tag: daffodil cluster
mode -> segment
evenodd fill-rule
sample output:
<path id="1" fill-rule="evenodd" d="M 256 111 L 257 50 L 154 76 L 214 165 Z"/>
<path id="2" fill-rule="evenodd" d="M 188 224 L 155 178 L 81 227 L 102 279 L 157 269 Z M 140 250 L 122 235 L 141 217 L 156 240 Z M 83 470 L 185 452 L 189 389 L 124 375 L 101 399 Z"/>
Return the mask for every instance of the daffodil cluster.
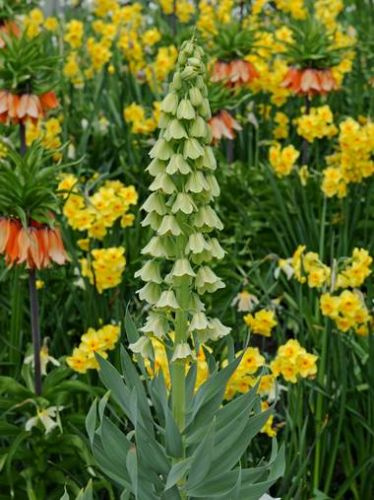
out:
<path id="1" fill-rule="evenodd" d="M 308 15 L 308 11 L 304 3 L 304 0 L 275 0 L 275 6 L 280 10 L 291 15 L 295 19 L 300 20 L 305 19 Z"/>
<path id="2" fill-rule="evenodd" d="M 174 0 L 159 0 L 160 6 L 164 14 L 168 15 L 175 14 L 180 23 L 185 23 L 189 22 L 195 11 L 195 7 L 192 1 L 186 0 L 181 0 L 175 3 Z"/>
<path id="3" fill-rule="evenodd" d="M 340 331 L 345 332 L 351 329 L 357 334 L 363 336 L 367 336 L 369 332 L 369 328 L 373 321 L 373 317 L 370 315 L 364 300 L 364 295 L 357 289 L 355 290 L 345 290 L 338 295 L 334 295 L 327 293 L 321 295 L 320 300 L 320 307 L 323 315 L 333 320 Z"/>
<path id="4" fill-rule="evenodd" d="M 151 162 L 147 169 L 153 180 L 149 188 L 151 193 L 142 207 L 147 214 L 141 225 L 152 228 L 155 234 L 141 252 L 149 258 L 136 274 L 145 284 L 138 293 L 141 300 L 150 304 L 151 309 L 142 331 L 147 336 L 165 337 L 170 330 L 175 331 L 175 339 L 173 360 L 189 358 L 195 356 L 188 341 L 193 336 L 198 343 L 219 339 L 230 332 L 218 319 L 207 317 L 201 296 L 223 288 L 224 284 L 211 268 L 211 262 L 222 258 L 224 253 L 217 239 L 209 235 L 213 230 L 222 230 L 222 223 L 211 205 L 220 192 L 214 173 L 216 162 L 212 149 L 209 145 L 211 138 L 207 121 L 211 116 L 205 81 L 205 68 L 202 49 L 191 40 L 183 44 L 179 57 L 177 69 L 167 95 L 161 103 L 160 136 L 150 152 Z M 144 352 L 148 339 L 143 337 L 131 347 L 136 352 Z"/>
<path id="5" fill-rule="evenodd" d="M 323 172 L 322 190 L 327 197 L 337 196 L 340 198 L 345 197 L 347 193 L 347 185 L 351 183 L 359 183 L 374 174 L 374 162 L 373 158 L 374 150 L 374 125 L 371 121 L 361 124 L 352 118 L 348 118 L 341 123 L 339 127 L 338 148 L 336 152 L 326 158 L 328 166 Z"/>
<path id="6" fill-rule="evenodd" d="M 63 210 L 64 215 L 67 219 L 69 225 L 74 229 L 80 231 L 87 231 L 89 238 L 93 239 L 102 240 L 106 235 L 108 230 L 119 220 L 122 227 L 127 227 L 132 225 L 134 220 L 134 215 L 128 212 L 132 205 L 136 205 L 138 200 L 138 195 L 133 185 L 125 186 L 120 180 L 112 181 L 105 181 L 103 185 L 95 192 L 90 196 L 86 196 L 78 190 L 79 184 L 78 180 L 73 174 L 68 174 L 59 183 L 58 190 L 66 199 Z"/>
<path id="7" fill-rule="evenodd" d="M 266 309 L 262 309 L 253 314 L 248 314 L 244 316 L 244 320 L 246 324 L 249 328 L 252 333 L 264 336 L 265 337 L 270 337 L 272 330 L 277 324 L 274 311 Z"/>
<path id="8" fill-rule="evenodd" d="M 320 307 L 323 315 L 332 319 L 340 331 L 346 332 L 352 328 L 359 335 L 367 335 L 372 322 L 372 318 L 365 303 L 364 295 L 359 289 L 371 273 L 371 267 L 373 260 L 366 249 L 354 248 L 352 256 L 335 261 L 332 267 L 327 266 L 321 262 L 318 254 L 314 252 L 305 252 L 305 246 L 300 245 L 291 259 L 281 259 L 278 264 L 278 269 L 284 271 L 289 279 L 293 276 L 301 283 L 305 283 L 312 288 L 322 288 L 330 290 L 320 295 Z M 340 289 L 344 289 L 338 296 L 336 292 Z"/>
<path id="9" fill-rule="evenodd" d="M 55 117 L 47 120 L 34 123 L 29 120 L 26 126 L 26 140 L 27 146 L 30 146 L 34 141 L 39 140 L 45 149 L 55 151 L 53 157 L 54 161 L 59 161 L 62 156 L 61 151 L 58 151 L 62 144 L 61 139 L 61 134 L 62 130 L 61 126 L 60 117 L 56 118 Z"/>
<path id="10" fill-rule="evenodd" d="M 273 132 L 273 137 L 278 140 L 280 139 L 284 139 L 288 138 L 289 132 L 289 121 L 290 121 L 288 117 L 285 113 L 281 112 L 277 112 L 274 117 L 274 122 L 276 126 L 274 127 Z"/>
<path id="11" fill-rule="evenodd" d="M 311 108 L 309 113 L 301 116 L 295 120 L 298 135 L 299 135 L 311 143 L 316 139 L 320 139 L 325 137 L 330 138 L 337 134 L 338 130 L 333 122 L 333 115 L 329 106 L 325 105 L 320 107 Z"/>
<path id="12" fill-rule="evenodd" d="M 146 112 L 144 108 L 140 105 L 133 103 L 123 109 L 123 114 L 125 121 L 131 125 L 131 129 L 132 133 L 137 134 L 141 134 L 146 135 L 151 133 L 157 128 L 160 115 L 160 104 L 157 100 L 153 104 L 153 109 L 152 116 L 146 119 Z"/>
<path id="13" fill-rule="evenodd" d="M 34 38 L 40 34 L 44 29 L 51 32 L 57 32 L 59 24 L 56 17 L 48 17 L 46 18 L 42 10 L 38 8 L 34 8 L 24 17 L 23 21 L 23 25 L 26 33 L 29 38 Z"/>
<path id="14" fill-rule="evenodd" d="M 81 269 L 82 276 L 88 279 L 91 284 L 95 286 L 99 293 L 102 293 L 104 290 L 116 287 L 121 283 L 124 270 L 126 265 L 125 250 L 123 247 L 108 247 L 110 248 L 93 249 L 87 258 L 80 259 Z"/>
<path id="15" fill-rule="evenodd" d="M 120 326 L 112 324 L 108 324 L 96 330 L 92 328 L 90 328 L 82 335 L 80 345 L 74 349 L 72 355 L 66 358 L 66 363 L 75 371 L 79 373 L 85 373 L 91 369 L 100 369 L 94 354 L 98 354 L 106 359 L 108 355 L 107 351 L 113 350 L 120 336 Z"/>
<path id="16" fill-rule="evenodd" d="M 295 166 L 295 163 L 301 154 L 297 151 L 293 145 L 285 146 L 287 147 L 282 148 L 280 143 L 276 142 L 269 150 L 269 161 L 271 166 L 278 177 L 284 177 L 290 175 Z"/>
<path id="17" fill-rule="evenodd" d="M 75 87 L 80 88 L 84 85 L 85 81 L 91 79 L 105 68 L 111 76 L 118 70 L 124 71 L 124 66 L 118 67 L 118 53 L 128 65 L 129 71 L 140 81 L 146 81 L 152 89 L 156 89 L 164 81 L 175 64 L 177 53 L 174 45 L 167 45 L 159 46 L 162 41 L 162 33 L 155 27 L 149 27 L 149 21 L 143 11 L 143 6 L 138 2 L 123 6 L 116 0 L 111 0 L 108 5 L 100 0 L 94 4 L 93 19 L 87 30 L 81 20 L 73 19 L 66 24 L 64 37 L 68 50 L 65 57 L 64 75 Z M 178 10 L 183 18 L 188 17 L 187 7 L 178 2 Z"/>
<path id="18" fill-rule="evenodd" d="M 293 383 L 297 383 L 299 377 L 304 378 L 314 378 L 317 372 L 317 362 L 318 356 L 307 352 L 305 348 L 302 347 L 296 339 L 290 339 L 283 345 L 278 348 L 276 357 L 274 359 L 270 364 L 271 371 L 275 377 L 281 376 L 288 382 Z"/>
<path id="19" fill-rule="evenodd" d="M 310 288 L 320 288 L 325 284 L 330 282 L 331 272 L 330 267 L 325 265 L 320 259 L 318 253 L 314 252 L 305 252 L 306 248 L 305 245 L 299 245 L 292 257 L 291 261 L 294 277 L 301 283 L 307 283 Z"/>
<path id="20" fill-rule="evenodd" d="M 210 38 L 218 33 L 220 25 L 228 24 L 232 19 L 232 11 L 235 2 L 232 0 L 217 0 L 213 2 L 209 0 L 200 0 L 198 5 L 199 13 L 197 24 L 198 29 L 204 38 Z"/>

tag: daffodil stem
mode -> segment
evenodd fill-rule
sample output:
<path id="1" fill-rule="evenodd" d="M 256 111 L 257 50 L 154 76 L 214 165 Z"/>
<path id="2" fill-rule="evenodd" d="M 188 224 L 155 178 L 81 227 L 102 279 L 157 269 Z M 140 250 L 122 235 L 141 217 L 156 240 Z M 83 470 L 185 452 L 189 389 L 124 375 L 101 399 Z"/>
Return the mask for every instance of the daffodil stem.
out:
<path id="1" fill-rule="evenodd" d="M 26 153 L 27 146 L 26 143 L 26 131 L 25 126 L 22 122 L 20 125 L 19 133 L 20 139 L 20 153 L 23 157 Z"/>
<path id="2" fill-rule="evenodd" d="M 33 346 L 34 352 L 34 365 L 35 387 L 35 393 L 40 397 L 42 390 L 41 367 L 40 351 L 41 347 L 40 331 L 39 320 L 39 309 L 37 293 L 36 282 L 36 274 L 35 269 L 29 269 L 29 285 L 30 307 L 31 325 Z"/>

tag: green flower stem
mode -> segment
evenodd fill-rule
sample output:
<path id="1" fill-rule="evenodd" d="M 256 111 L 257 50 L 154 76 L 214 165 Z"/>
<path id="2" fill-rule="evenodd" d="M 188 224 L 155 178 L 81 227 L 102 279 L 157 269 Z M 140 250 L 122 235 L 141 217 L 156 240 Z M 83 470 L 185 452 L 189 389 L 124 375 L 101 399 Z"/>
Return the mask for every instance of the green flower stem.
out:
<path id="1" fill-rule="evenodd" d="M 34 362 L 35 384 L 35 391 L 38 396 L 40 396 L 42 391 L 41 366 L 40 354 L 41 344 L 40 336 L 39 315 L 39 308 L 37 295 L 36 282 L 36 273 L 34 269 L 29 269 L 29 283 L 30 305 L 31 322 L 32 332 L 32 336 L 34 351 Z"/>
<path id="2" fill-rule="evenodd" d="M 309 157 L 309 151 L 310 145 L 308 141 L 304 138 L 302 144 L 302 165 L 308 165 Z M 311 104 L 311 102 L 308 96 L 305 96 L 305 113 L 307 116 L 310 112 Z"/>
<path id="3" fill-rule="evenodd" d="M 322 392 L 319 392 L 317 396 L 316 409 L 316 415 L 315 419 L 316 423 L 316 434 L 317 438 L 315 451 L 315 455 L 313 477 L 313 488 L 318 488 L 320 480 L 322 445 L 322 441 L 323 423 L 322 418 L 323 410 L 324 396 Z M 327 321 L 325 321 L 322 336 L 322 350 L 317 379 L 320 387 L 323 387 L 325 379 L 325 374 L 327 362 L 327 354 L 330 331 L 327 327 Z M 327 202 L 326 197 L 324 197 L 321 218 L 319 249 L 320 258 L 323 260 L 324 254 L 325 234 L 326 224 Z M 320 312 L 317 300 L 316 317 L 316 323 L 319 324 L 320 318 Z"/>
<path id="4" fill-rule="evenodd" d="M 21 347 L 21 333 L 23 310 L 23 286 L 20 285 L 20 280 L 22 269 L 18 267 L 14 268 L 11 289 L 11 306 L 10 329 L 10 346 L 9 359 L 14 368 L 14 373 L 17 374 L 20 365 Z"/>

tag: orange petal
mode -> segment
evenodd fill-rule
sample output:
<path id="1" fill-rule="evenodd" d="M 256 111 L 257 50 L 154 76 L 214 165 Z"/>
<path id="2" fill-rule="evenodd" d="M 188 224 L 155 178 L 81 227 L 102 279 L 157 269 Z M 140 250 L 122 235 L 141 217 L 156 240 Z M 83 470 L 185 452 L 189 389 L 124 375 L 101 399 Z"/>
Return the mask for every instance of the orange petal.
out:
<path id="1" fill-rule="evenodd" d="M 8 93 L 8 114 L 10 118 L 14 119 L 18 119 L 18 110 L 20 102 L 20 97 L 17 95 L 13 95 L 15 94 Z"/>
<path id="2" fill-rule="evenodd" d="M 45 111 L 58 107 L 59 103 L 55 93 L 51 91 L 40 95 L 40 100 L 41 106 L 44 112 Z"/>
<path id="3" fill-rule="evenodd" d="M 48 252 L 49 256 L 52 260 L 58 264 L 63 265 L 68 259 L 67 255 L 65 251 L 63 243 L 59 229 L 55 228 L 49 230 L 49 245 Z"/>
<path id="4" fill-rule="evenodd" d="M 7 91 L 0 91 L 0 114 L 6 113 L 8 110 L 8 95 Z"/>
<path id="5" fill-rule="evenodd" d="M 318 92 L 319 91 L 321 90 L 318 78 L 318 73 L 316 70 L 310 69 L 306 69 L 302 73 L 300 85 L 301 91 L 305 93 L 309 93 L 314 90 Z"/>
<path id="6" fill-rule="evenodd" d="M 28 228 L 29 236 L 29 247 L 27 263 L 29 268 L 34 268 L 41 269 L 43 261 L 43 257 L 37 236 L 37 229 L 33 228 Z"/>
<path id="7" fill-rule="evenodd" d="M 14 220 L 10 220 L 10 231 L 5 250 L 6 256 L 6 260 L 7 264 L 13 264 L 17 262 L 19 254 L 18 237 L 20 231 L 22 226 L 19 222 Z"/>
<path id="8" fill-rule="evenodd" d="M 10 220 L 7 218 L 0 218 L 0 253 L 3 253 L 5 249 L 6 248 L 10 233 Z"/>
<path id="9" fill-rule="evenodd" d="M 18 251 L 17 249 L 18 256 L 17 259 L 17 264 L 25 263 L 28 259 L 29 251 L 31 240 L 28 228 L 21 227 L 18 233 L 17 240 Z"/>

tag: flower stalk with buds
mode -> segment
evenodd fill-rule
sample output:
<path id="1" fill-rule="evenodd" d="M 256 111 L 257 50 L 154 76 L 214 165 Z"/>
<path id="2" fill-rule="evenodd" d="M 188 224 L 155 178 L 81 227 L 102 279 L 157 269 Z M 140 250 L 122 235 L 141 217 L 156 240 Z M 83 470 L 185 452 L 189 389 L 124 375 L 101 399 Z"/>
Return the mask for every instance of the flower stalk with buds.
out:
<path id="1" fill-rule="evenodd" d="M 161 105 L 160 136 L 150 153 L 152 160 L 147 170 L 154 179 L 150 186 L 151 194 L 142 207 L 147 214 L 142 226 L 151 226 L 156 234 L 142 251 L 150 258 L 137 274 L 146 284 L 139 292 L 140 298 L 151 305 L 152 309 L 142 330 L 146 336 L 166 337 L 171 330 L 175 332 L 171 356 L 173 414 L 180 429 L 184 427 L 185 386 L 185 367 L 187 359 L 195 356 L 193 347 L 208 340 L 214 340 L 228 334 L 230 330 L 218 320 L 207 317 L 201 297 L 206 293 L 212 293 L 225 286 L 210 267 L 212 262 L 223 257 L 224 253 L 217 239 L 210 236 L 213 231 L 222 229 L 222 224 L 212 205 L 220 190 L 214 174 L 216 163 L 210 144 L 211 134 L 207 122 L 211 117 L 207 87 L 204 80 L 205 70 L 202 50 L 189 41 L 180 53 L 176 72 L 167 95 Z"/>

